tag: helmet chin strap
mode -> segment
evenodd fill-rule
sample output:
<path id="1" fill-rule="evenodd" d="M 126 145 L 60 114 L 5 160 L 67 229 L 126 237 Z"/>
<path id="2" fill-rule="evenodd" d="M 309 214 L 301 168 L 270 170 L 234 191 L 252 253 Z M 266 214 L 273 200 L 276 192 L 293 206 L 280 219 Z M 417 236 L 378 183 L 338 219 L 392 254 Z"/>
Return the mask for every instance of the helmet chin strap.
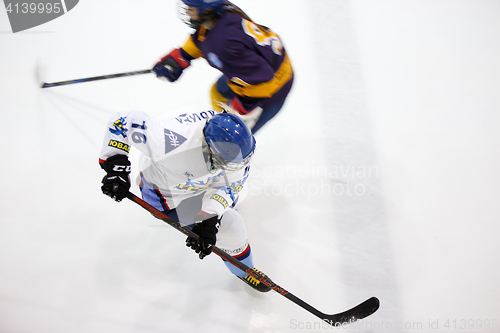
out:
<path id="1" fill-rule="evenodd" d="M 210 148 L 211 147 L 208 147 L 209 153 L 210 168 L 209 171 L 212 171 L 217 169 L 217 168 L 214 163 L 213 156 L 213 154 Z"/>
<path id="2" fill-rule="evenodd" d="M 211 149 L 206 140 L 204 130 L 203 131 L 203 137 L 202 150 L 209 172 L 213 173 L 217 168 L 215 163 L 214 162 L 213 153 Z"/>

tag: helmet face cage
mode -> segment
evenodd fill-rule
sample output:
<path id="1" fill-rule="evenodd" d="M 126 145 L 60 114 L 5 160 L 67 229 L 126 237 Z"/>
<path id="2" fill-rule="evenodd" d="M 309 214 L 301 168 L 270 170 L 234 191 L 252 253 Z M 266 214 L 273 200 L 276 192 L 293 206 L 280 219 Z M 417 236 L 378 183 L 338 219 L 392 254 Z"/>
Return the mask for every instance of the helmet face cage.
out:
<path id="1" fill-rule="evenodd" d="M 216 168 L 221 169 L 228 171 L 235 171 L 240 170 L 247 165 L 253 156 L 253 151 L 244 159 L 241 161 L 236 163 L 232 162 L 226 160 L 220 156 L 217 156 L 213 151 L 209 144 L 207 144 L 209 156 L 211 162 Z"/>
<path id="2" fill-rule="evenodd" d="M 203 135 L 205 143 L 204 145 L 206 149 L 205 151 L 208 152 L 209 158 L 214 167 L 225 170 L 230 171 L 236 171 L 241 169 L 247 165 L 250 161 L 253 156 L 255 149 L 255 140 L 252 134 L 250 139 L 253 140 L 252 149 L 247 156 L 237 162 L 229 161 L 223 157 L 216 153 L 217 149 L 214 150 L 210 143 L 211 141 L 207 139 L 205 131 L 209 122 L 209 119 L 207 119 L 205 126 L 203 129 Z M 240 148 L 239 152 L 241 157 L 243 153 Z"/>

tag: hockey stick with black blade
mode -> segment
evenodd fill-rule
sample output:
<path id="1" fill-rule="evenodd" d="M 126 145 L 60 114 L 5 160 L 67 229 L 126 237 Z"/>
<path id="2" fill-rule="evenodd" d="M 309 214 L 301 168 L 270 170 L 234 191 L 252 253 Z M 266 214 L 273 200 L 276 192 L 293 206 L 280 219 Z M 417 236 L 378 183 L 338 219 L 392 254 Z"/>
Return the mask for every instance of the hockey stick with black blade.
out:
<path id="1" fill-rule="evenodd" d="M 275 283 L 267 276 L 263 276 L 257 272 L 226 253 L 216 246 L 212 246 L 212 251 L 223 259 L 228 261 L 243 271 L 257 279 L 261 282 L 288 299 L 318 317 L 324 322 L 336 327 L 362 319 L 374 313 L 379 308 L 380 302 L 376 297 L 372 297 L 358 305 L 346 311 L 335 314 L 326 314 L 316 309 L 291 293 L 287 291 Z M 184 227 L 178 222 L 170 218 L 140 198 L 129 192 L 127 198 L 144 208 L 156 217 L 170 225 L 187 236 L 198 240 L 200 237 L 189 229 Z"/>
<path id="2" fill-rule="evenodd" d="M 41 88 L 46 88 L 58 86 L 65 85 L 80 83 L 107 79 L 129 76 L 145 74 L 151 73 L 153 71 L 150 69 L 146 70 L 144 70 L 127 72 L 107 75 L 92 77 L 64 81 L 58 82 L 49 83 L 43 82 L 41 86 Z"/>

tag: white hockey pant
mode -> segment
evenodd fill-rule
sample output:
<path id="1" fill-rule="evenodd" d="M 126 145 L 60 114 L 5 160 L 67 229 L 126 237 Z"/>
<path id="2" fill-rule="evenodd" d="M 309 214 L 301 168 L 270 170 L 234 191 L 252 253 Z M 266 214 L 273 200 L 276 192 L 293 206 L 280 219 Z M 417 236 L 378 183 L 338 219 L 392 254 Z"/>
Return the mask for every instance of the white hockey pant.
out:
<path id="1" fill-rule="evenodd" d="M 240 261 L 249 267 L 253 269 L 253 263 L 251 251 L 248 240 L 245 224 L 241 215 L 235 209 L 228 209 L 223 215 L 220 222 L 220 226 L 217 235 L 216 246 L 222 250 Z M 247 275 L 247 274 L 232 264 L 224 260 L 224 262 L 230 271 L 237 276 L 243 277 Z"/>

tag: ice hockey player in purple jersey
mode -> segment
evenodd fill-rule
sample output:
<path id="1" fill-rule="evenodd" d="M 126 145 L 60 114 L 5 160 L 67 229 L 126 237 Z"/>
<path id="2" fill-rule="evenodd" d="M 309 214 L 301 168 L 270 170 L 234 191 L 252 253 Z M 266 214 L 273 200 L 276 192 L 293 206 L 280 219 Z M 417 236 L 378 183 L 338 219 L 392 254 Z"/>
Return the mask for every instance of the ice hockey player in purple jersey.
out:
<path id="1" fill-rule="evenodd" d="M 243 219 L 235 208 L 242 199 L 250 169 L 250 163 L 255 150 L 256 142 L 250 130 L 240 118 L 228 113 L 220 113 L 211 110 L 197 113 L 185 114 L 169 119 L 161 119 L 151 118 L 142 111 L 119 112 L 109 119 L 99 160 L 101 167 L 106 171 L 101 188 L 104 193 L 119 202 L 126 197 L 131 185 L 130 181 L 131 165 L 128 156 L 132 146 L 140 151 L 137 182 L 144 200 L 173 219 L 190 228 L 202 238 L 200 242 L 188 237 L 186 242 L 202 259 L 211 253 L 211 247 L 215 244 L 224 251 L 248 266 L 253 267 L 252 255 Z M 229 263 L 225 262 L 230 271 L 258 291 L 270 291 L 268 287 Z"/>
<path id="2" fill-rule="evenodd" d="M 221 103 L 230 106 L 230 110 L 240 116 L 251 129 L 254 134 L 280 111 L 293 84 L 293 70 L 290 60 L 279 36 L 269 28 L 255 23 L 238 7 L 226 0 L 182 0 L 180 9 L 185 18 L 185 22 L 195 30 L 183 47 L 172 50 L 154 66 L 153 70 L 159 78 L 173 82 L 177 80 L 185 69 L 190 66 L 192 59 L 205 58 L 209 64 L 223 74 L 213 86 L 211 92 L 213 110 L 221 111 Z"/>

